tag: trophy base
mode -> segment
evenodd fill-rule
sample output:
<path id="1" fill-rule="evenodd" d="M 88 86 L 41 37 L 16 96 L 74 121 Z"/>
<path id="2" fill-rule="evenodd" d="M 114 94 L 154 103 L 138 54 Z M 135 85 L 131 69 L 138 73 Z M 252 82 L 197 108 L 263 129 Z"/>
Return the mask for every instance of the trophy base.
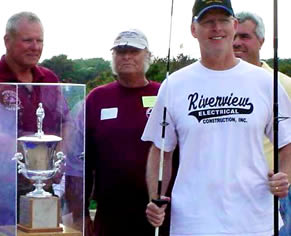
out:
<path id="1" fill-rule="evenodd" d="M 82 236 L 83 234 L 82 232 L 69 227 L 61 224 L 62 228 L 63 226 L 63 231 L 61 232 L 39 232 L 33 233 L 25 232 L 19 228 L 18 228 L 17 232 L 17 236 Z M 13 234 L 14 236 L 14 230 L 13 233 L 11 235 Z"/>
<path id="2" fill-rule="evenodd" d="M 27 232 L 59 232 L 63 230 L 59 227 L 60 223 L 60 209 L 59 200 L 57 197 L 37 198 L 33 198 L 25 196 L 20 196 L 19 220 L 19 224 L 18 226 L 22 231 Z"/>
<path id="3" fill-rule="evenodd" d="M 20 230 L 27 233 L 44 233 L 49 232 L 47 233 L 56 232 L 62 232 L 63 230 L 63 228 L 62 227 L 50 228 L 40 228 L 32 229 L 34 228 L 25 227 L 24 225 L 18 224 L 17 226 L 19 230 Z"/>
<path id="4" fill-rule="evenodd" d="M 33 198 L 47 198 L 52 196 L 52 194 L 43 190 L 41 191 L 40 191 L 37 189 L 25 195 L 28 197 Z"/>

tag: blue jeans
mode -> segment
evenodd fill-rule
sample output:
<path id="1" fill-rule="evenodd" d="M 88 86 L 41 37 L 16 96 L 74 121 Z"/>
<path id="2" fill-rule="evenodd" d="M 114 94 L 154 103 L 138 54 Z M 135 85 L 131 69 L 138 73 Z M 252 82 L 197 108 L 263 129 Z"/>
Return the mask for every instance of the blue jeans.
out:
<path id="1" fill-rule="evenodd" d="M 279 235 L 282 236 L 291 236 L 291 188 L 289 188 L 288 196 L 287 196 L 284 198 L 280 199 L 280 212 L 284 225 L 280 228 L 280 232 Z"/>

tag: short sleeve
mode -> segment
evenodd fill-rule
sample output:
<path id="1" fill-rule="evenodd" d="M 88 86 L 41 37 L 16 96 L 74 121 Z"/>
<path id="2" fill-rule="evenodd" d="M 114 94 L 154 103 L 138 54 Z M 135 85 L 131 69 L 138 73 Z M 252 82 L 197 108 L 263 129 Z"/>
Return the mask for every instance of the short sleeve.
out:
<path id="1" fill-rule="evenodd" d="M 154 143 L 156 147 L 161 149 L 162 143 L 162 129 L 163 115 L 166 106 L 166 119 L 167 125 L 165 129 L 165 135 L 164 139 L 165 143 L 165 151 L 169 152 L 174 150 L 176 146 L 177 142 L 177 137 L 175 129 L 175 123 L 171 115 L 171 102 L 170 98 L 171 96 L 168 82 L 164 81 L 159 91 L 156 103 L 152 111 L 148 121 L 145 127 L 144 134 L 143 132 L 142 139 L 144 141 L 150 141 Z M 168 91 L 168 96 L 167 94 Z"/>

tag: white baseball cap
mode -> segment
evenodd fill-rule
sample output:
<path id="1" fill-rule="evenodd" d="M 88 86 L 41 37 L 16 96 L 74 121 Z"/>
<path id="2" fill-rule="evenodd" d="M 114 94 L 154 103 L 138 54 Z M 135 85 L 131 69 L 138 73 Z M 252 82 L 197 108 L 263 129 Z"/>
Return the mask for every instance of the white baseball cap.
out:
<path id="1" fill-rule="evenodd" d="M 139 49 L 143 49 L 148 48 L 148 42 L 146 36 L 140 31 L 136 29 L 129 29 L 131 30 L 124 31 L 120 33 L 119 34 L 115 40 L 112 48 L 111 49 L 122 46 L 129 46 L 134 47 Z"/>

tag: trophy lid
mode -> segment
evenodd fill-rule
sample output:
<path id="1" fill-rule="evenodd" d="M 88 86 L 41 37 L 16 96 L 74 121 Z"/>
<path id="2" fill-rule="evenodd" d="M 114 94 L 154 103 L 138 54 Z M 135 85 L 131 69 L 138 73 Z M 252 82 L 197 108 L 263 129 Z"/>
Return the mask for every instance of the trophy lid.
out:
<path id="1" fill-rule="evenodd" d="M 45 135 L 45 134 L 40 136 L 36 135 L 33 135 L 23 136 L 17 139 L 18 141 L 29 142 L 37 142 L 35 143 L 42 142 L 58 142 L 62 140 L 62 138 L 54 135 Z"/>

